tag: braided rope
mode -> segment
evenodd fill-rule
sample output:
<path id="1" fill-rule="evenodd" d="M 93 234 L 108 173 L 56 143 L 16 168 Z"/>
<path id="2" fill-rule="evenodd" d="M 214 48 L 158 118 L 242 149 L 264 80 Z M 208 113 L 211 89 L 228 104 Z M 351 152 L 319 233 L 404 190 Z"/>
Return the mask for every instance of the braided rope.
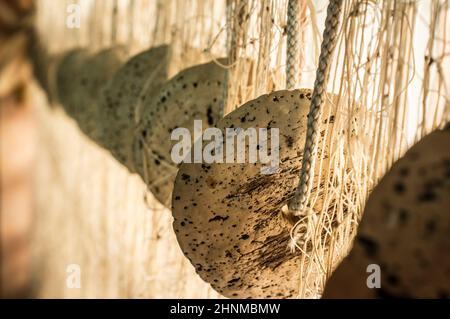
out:
<path id="1" fill-rule="evenodd" d="M 313 91 L 307 125 L 307 133 L 303 157 L 300 181 L 298 187 L 294 196 L 289 203 L 289 210 L 296 216 L 302 215 L 302 211 L 304 210 L 306 201 L 310 193 L 311 189 L 314 171 L 315 157 L 317 151 L 317 147 L 319 134 L 319 122 L 321 115 L 322 106 L 326 97 L 326 85 L 328 80 L 332 54 L 336 45 L 338 27 L 339 23 L 343 0 L 330 0 L 327 10 L 327 15 L 325 23 L 325 27 L 319 60 L 319 65 L 316 74 L 316 78 Z"/>
<path id="2" fill-rule="evenodd" d="M 286 29 L 287 35 L 286 67 L 286 85 L 287 89 L 293 89 L 297 86 L 299 71 L 299 58 L 300 54 L 299 41 L 299 25 L 298 21 L 299 9 L 299 0 L 288 0 L 287 21 L 287 25 Z"/>

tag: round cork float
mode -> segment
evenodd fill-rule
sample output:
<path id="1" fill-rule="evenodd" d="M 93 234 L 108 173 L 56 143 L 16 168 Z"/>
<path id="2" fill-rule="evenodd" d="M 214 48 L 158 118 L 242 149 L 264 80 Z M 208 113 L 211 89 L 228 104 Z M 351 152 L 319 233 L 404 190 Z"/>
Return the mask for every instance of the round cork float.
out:
<path id="1" fill-rule="evenodd" d="M 86 62 L 82 64 L 78 74 L 74 79 L 74 90 L 71 94 L 77 94 L 72 99 L 75 105 L 69 105 L 68 111 L 75 119 L 83 132 L 95 140 L 98 140 L 101 129 L 98 124 L 104 124 L 98 120 L 99 106 L 99 100 L 102 89 L 113 76 L 117 70 L 121 67 L 127 56 L 127 52 L 125 48 L 121 46 L 105 49 L 91 56 Z"/>
<path id="2" fill-rule="evenodd" d="M 132 143 L 134 136 L 134 131 L 140 119 L 140 109 L 146 100 L 151 100 L 158 93 L 162 86 L 167 81 L 168 65 L 168 46 L 164 45 L 163 46 L 155 47 L 140 53 L 130 59 L 119 69 L 105 86 L 101 93 L 100 104 L 99 120 L 102 124 L 102 143 L 113 155 L 116 159 L 131 170 L 135 169 L 132 163 Z"/>
<path id="3" fill-rule="evenodd" d="M 201 120 L 203 124 L 203 129 L 213 126 L 218 122 L 223 102 L 225 73 L 225 69 L 213 62 L 194 66 L 183 70 L 162 86 L 159 94 L 144 101 L 142 112 L 142 119 L 138 129 L 135 134 L 133 150 L 133 162 L 138 173 L 144 180 L 157 200 L 169 208 L 174 182 L 179 165 L 173 161 L 171 155 L 172 148 L 176 142 L 171 140 L 171 133 L 176 128 L 187 128 L 193 136 L 194 120 Z"/>
<path id="4" fill-rule="evenodd" d="M 68 52 L 61 62 L 57 70 L 58 88 L 58 95 L 63 106 L 67 113 L 75 119 L 83 132 L 96 141 L 99 137 L 99 123 L 97 118 L 98 110 L 98 101 L 102 87 L 111 79 L 116 70 L 121 66 L 126 57 L 126 52 L 124 48 L 120 47 L 113 47 L 101 51 L 93 55 L 89 55 L 85 50 L 79 49 Z"/>
<path id="5" fill-rule="evenodd" d="M 173 226 L 181 249 L 194 266 L 198 274 L 216 290 L 228 298 L 292 298 L 297 296 L 300 278 L 299 263 L 301 255 L 299 251 L 291 252 L 288 247 L 291 241 L 290 230 L 295 220 L 286 217 L 282 212 L 282 208 L 294 194 L 299 181 L 299 173 L 307 129 L 306 125 L 312 91 L 307 89 L 288 91 L 280 91 L 260 97 L 243 105 L 218 122 L 217 127 L 223 133 L 228 128 L 246 129 L 251 128 L 277 128 L 279 132 L 279 168 L 271 171 L 267 169 L 268 165 L 261 162 L 249 163 L 248 157 L 245 163 L 185 163 L 181 165 L 176 178 L 172 199 Z M 323 109 L 321 135 L 333 125 L 335 113 L 327 102 Z M 273 152 L 271 133 L 267 133 L 268 138 L 267 149 Z M 265 138 L 259 135 L 257 149 L 265 149 L 261 143 Z M 318 200 L 316 210 L 323 205 Z M 324 164 L 329 156 L 324 153 Z M 248 139 L 245 146 L 247 151 L 249 146 Z"/>
<path id="6" fill-rule="evenodd" d="M 89 58 L 90 54 L 87 49 L 76 48 L 65 53 L 60 57 L 59 62 L 56 68 L 57 96 L 58 100 L 70 115 L 75 110 L 79 100 L 78 94 L 74 91 L 78 88 L 76 84 L 79 80 L 80 70 Z"/>
<path id="7" fill-rule="evenodd" d="M 414 145 L 401 159 L 397 161 L 372 192 L 368 200 L 353 248 L 348 257 L 343 261 L 332 275 L 325 288 L 324 298 L 449 298 L 450 294 L 450 129 L 434 131 Z M 373 271 L 368 270 L 369 264 L 379 266 L 380 288 L 369 289 L 366 283 L 368 277 Z"/>

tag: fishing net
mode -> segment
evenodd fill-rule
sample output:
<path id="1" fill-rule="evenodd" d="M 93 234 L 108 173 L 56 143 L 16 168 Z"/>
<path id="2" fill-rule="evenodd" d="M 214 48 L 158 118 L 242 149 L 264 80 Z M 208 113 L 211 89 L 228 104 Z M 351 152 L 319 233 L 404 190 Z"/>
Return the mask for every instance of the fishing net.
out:
<path id="1" fill-rule="evenodd" d="M 327 90 L 339 98 L 328 102 L 334 105 L 335 115 L 322 114 L 322 121 L 332 121 L 334 125 L 325 125 L 314 162 L 320 173 L 313 181 L 313 190 L 306 201 L 307 210 L 299 217 L 291 232 L 291 248 L 303 253 L 298 269 L 302 279 L 298 286 L 298 297 L 320 297 L 327 278 L 349 250 L 369 192 L 392 164 L 414 143 L 449 120 L 449 78 L 445 71 L 449 69 L 449 1 L 366 1 L 344 0 Z M 115 161 L 111 155 L 80 132 L 75 123 L 57 106 L 49 108 L 41 92 L 36 92 L 35 106 L 40 125 L 39 138 L 41 143 L 36 171 L 37 209 L 33 239 L 37 294 L 43 297 L 221 297 L 200 279 L 179 249 L 171 227 L 171 213 L 154 199 L 142 180 Z M 288 0 L 226 0 L 148 0 L 80 1 L 80 28 L 70 28 L 66 25 L 70 1 L 39 0 L 37 7 L 36 25 L 43 43 L 50 53 L 59 53 L 78 46 L 94 51 L 120 44 L 126 47 L 130 55 L 161 44 L 170 45 L 169 77 L 188 67 L 213 60 L 227 70 L 224 86 L 224 115 L 248 101 L 267 93 L 286 88 L 286 75 L 293 68 L 298 71 L 294 88 L 313 88 L 320 51 L 327 1 L 299 1 L 296 33 L 287 27 Z M 79 264 L 82 272 L 82 289 L 70 289 L 66 286 L 67 268 L 71 264 Z M 298 60 L 288 63 L 286 54 L 288 34 L 298 42 Z"/>

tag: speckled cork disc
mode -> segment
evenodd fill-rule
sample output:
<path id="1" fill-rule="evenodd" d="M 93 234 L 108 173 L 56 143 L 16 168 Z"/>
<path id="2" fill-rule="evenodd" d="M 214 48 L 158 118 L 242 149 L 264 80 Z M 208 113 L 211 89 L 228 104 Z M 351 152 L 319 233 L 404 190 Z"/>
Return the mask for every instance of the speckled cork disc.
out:
<path id="1" fill-rule="evenodd" d="M 238 298 L 292 298 L 298 294 L 300 253 L 289 250 L 291 224 L 281 213 L 283 205 L 287 204 L 294 193 L 299 181 L 299 172 L 305 139 L 307 118 L 312 91 L 306 89 L 290 91 L 280 91 L 260 97 L 243 105 L 220 120 L 217 126 L 222 131 L 226 128 L 279 128 L 279 157 L 281 162 L 277 173 L 270 175 L 261 174 L 260 168 L 265 165 L 259 162 L 255 164 L 220 163 L 206 164 L 182 164 L 176 178 L 172 199 L 174 221 L 173 226 L 181 249 L 194 266 L 198 274 L 216 290 L 227 297 Z M 330 106 L 326 104 L 323 110 L 321 133 L 334 122 L 334 113 L 330 111 Z"/>
<path id="2" fill-rule="evenodd" d="M 156 97 L 149 99 L 144 104 L 141 124 L 135 136 L 133 152 L 134 164 L 138 173 L 148 184 L 149 188 L 156 198 L 166 207 L 170 207 L 170 200 L 178 165 L 173 162 L 171 156 L 172 146 L 177 142 L 171 140 L 171 133 L 173 129 L 180 127 L 187 128 L 192 133 L 194 125 L 194 120 L 202 120 L 204 129 L 215 125 L 219 119 L 222 106 L 224 93 L 225 70 L 214 62 L 210 62 L 185 69 L 162 86 L 160 93 Z"/>
<path id="3" fill-rule="evenodd" d="M 102 141 L 107 149 L 109 149 L 119 162 L 123 163 L 128 168 L 133 169 L 133 164 L 131 163 L 132 141 L 134 137 L 134 131 L 140 119 L 139 107 L 143 105 L 145 100 L 153 98 L 158 93 L 162 86 L 167 81 L 168 63 L 168 46 L 164 45 L 147 50 L 133 57 L 121 67 L 107 84 L 101 94 L 99 120 L 104 124 L 102 130 Z"/>
<path id="4" fill-rule="evenodd" d="M 58 93 L 61 102 L 67 113 L 75 119 L 81 128 L 87 135 L 96 140 L 98 137 L 98 122 L 97 118 L 98 104 L 98 98 L 100 95 L 101 89 L 113 75 L 117 69 L 121 66 L 126 57 L 126 50 L 120 46 L 103 50 L 91 56 L 84 50 L 76 50 L 69 52 L 63 60 L 58 68 Z"/>
<path id="5" fill-rule="evenodd" d="M 339 266 L 327 284 L 324 295 L 325 298 L 368 297 L 449 298 L 450 294 L 450 129 L 433 132 L 421 140 L 406 153 L 404 157 L 397 161 L 376 187 L 370 196 L 351 253 Z M 368 289 L 366 283 L 367 275 L 366 269 L 369 264 L 380 265 L 381 289 Z"/>
<path id="6" fill-rule="evenodd" d="M 68 110 L 73 116 L 82 130 L 89 136 L 97 140 L 99 134 L 99 121 L 98 117 L 99 107 L 99 99 L 102 89 L 124 62 L 127 56 L 127 50 L 123 47 L 119 46 L 103 50 L 92 56 L 82 65 L 79 71 L 79 75 L 74 78 L 75 85 L 74 92 L 78 95 L 73 99 L 76 104 Z"/>
<path id="7" fill-rule="evenodd" d="M 61 58 L 56 70 L 57 96 L 59 101 L 70 114 L 72 109 L 75 109 L 79 99 L 78 95 L 75 91 L 76 87 L 76 83 L 79 78 L 81 68 L 89 58 L 90 54 L 88 50 L 79 48 L 66 52 Z"/>

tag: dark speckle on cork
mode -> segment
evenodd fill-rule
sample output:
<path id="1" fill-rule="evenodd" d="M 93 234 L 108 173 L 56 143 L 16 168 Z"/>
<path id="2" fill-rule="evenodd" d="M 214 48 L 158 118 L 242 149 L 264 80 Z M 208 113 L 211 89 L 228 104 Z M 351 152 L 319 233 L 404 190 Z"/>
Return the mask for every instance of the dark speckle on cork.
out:
<path id="1" fill-rule="evenodd" d="M 394 185 L 394 191 L 399 194 L 401 194 L 405 193 L 406 188 L 404 184 L 404 183 L 397 181 Z"/>
<path id="2" fill-rule="evenodd" d="M 221 221 L 225 221 L 230 217 L 228 216 L 222 216 L 218 215 L 208 220 L 208 222 Z"/>
<path id="3" fill-rule="evenodd" d="M 289 148 L 292 148 L 294 143 L 294 140 L 292 136 L 286 136 L 286 143 Z"/>
<path id="4" fill-rule="evenodd" d="M 379 250 L 378 244 L 372 239 L 368 237 L 364 236 L 359 236 L 357 239 L 359 244 L 363 247 L 366 253 L 369 257 L 373 257 L 374 256 L 378 253 L 378 248 Z"/>
<path id="5" fill-rule="evenodd" d="M 402 167 L 401 169 L 400 167 L 399 174 L 402 177 L 407 177 L 409 174 L 409 168 L 407 167 Z"/>
<path id="6" fill-rule="evenodd" d="M 430 188 L 426 189 L 420 194 L 419 193 L 418 201 L 421 202 L 431 202 L 435 200 L 437 196 L 436 195 L 435 191 L 432 189 L 428 189 Z"/>
<path id="7" fill-rule="evenodd" d="M 404 209 L 400 209 L 398 216 L 399 216 L 400 225 L 405 225 L 407 222 L 409 218 L 409 212 Z"/>
<path id="8" fill-rule="evenodd" d="M 240 239 L 245 240 L 246 240 L 250 237 L 249 236 L 248 234 L 243 234 L 240 238 Z"/>
<path id="9" fill-rule="evenodd" d="M 436 220 L 432 219 L 431 219 L 426 222 L 425 227 L 426 235 L 430 236 L 431 235 L 435 232 L 437 228 L 437 224 Z"/>

